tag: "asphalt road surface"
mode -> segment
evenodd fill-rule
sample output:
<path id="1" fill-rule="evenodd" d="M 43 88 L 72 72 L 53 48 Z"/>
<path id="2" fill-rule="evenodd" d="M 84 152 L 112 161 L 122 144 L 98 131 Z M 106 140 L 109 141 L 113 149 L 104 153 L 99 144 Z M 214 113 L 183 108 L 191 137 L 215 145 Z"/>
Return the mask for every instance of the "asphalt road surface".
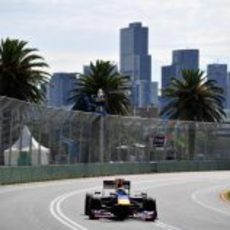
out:
<path id="1" fill-rule="evenodd" d="M 97 178 L 82 179 L 37 183 L 18 185 L 0 187 L 0 230 L 125 230 L 129 229 L 136 230 L 152 230 L 156 229 L 163 230 L 230 230 L 230 202 L 224 201 L 219 196 L 220 192 L 230 188 L 230 171 L 222 172 L 181 173 L 141 175 L 123 176 L 120 177 L 132 180 L 132 192 L 147 192 L 149 196 L 156 198 L 157 202 L 159 216 L 159 220 L 152 222 L 146 222 L 139 220 L 130 219 L 123 221 L 116 221 L 104 219 L 96 220 L 90 220 L 83 215 L 84 199 L 85 193 L 94 190 L 100 190 L 102 186 L 102 181 L 105 177 Z M 112 179 L 115 177 L 106 177 Z"/>

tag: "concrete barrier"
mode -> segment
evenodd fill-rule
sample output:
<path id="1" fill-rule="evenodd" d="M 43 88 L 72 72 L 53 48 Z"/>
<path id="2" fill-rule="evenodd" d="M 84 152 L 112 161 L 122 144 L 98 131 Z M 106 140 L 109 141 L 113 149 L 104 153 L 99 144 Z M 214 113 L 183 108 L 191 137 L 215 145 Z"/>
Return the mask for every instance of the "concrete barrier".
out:
<path id="1" fill-rule="evenodd" d="M 230 161 L 163 161 L 161 162 L 139 163 L 102 163 L 104 164 L 96 163 L 68 165 L 36 166 L 4 167 L 0 167 L 0 184 L 26 183 L 29 182 L 53 180 L 75 178 L 86 177 L 105 176 L 110 175 L 133 174 L 154 173 L 192 171 L 198 171 L 221 170 L 230 170 Z"/>

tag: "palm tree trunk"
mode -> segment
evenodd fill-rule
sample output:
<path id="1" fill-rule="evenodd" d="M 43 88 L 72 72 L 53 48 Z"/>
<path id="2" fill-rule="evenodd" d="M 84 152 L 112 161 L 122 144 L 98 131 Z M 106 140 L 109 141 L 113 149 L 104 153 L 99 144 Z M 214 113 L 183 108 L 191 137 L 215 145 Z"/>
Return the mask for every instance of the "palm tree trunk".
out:
<path id="1" fill-rule="evenodd" d="M 193 160 L 194 158 L 195 151 L 195 147 L 196 131 L 196 123 L 194 122 L 190 123 L 189 124 L 188 137 L 188 141 L 189 147 L 188 145 L 189 160 Z"/>

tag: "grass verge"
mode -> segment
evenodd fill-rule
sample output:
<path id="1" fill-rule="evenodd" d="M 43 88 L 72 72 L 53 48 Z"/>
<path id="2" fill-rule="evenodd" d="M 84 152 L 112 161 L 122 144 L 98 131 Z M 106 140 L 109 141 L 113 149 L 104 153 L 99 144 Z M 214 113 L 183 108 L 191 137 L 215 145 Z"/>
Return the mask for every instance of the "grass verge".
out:
<path id="1" fill-rule="evenodd" d="M 226 198 L 229 202 L 230 200 L 230 191 L 227 191 L 225 195 Z"/>
<path id="2" fill-rule="evenodd" d="M 220 195 L 220 198 L 224 201 L 230 201 L 230 190 L 225 190 L 227 191 L 223 191 Z"/>

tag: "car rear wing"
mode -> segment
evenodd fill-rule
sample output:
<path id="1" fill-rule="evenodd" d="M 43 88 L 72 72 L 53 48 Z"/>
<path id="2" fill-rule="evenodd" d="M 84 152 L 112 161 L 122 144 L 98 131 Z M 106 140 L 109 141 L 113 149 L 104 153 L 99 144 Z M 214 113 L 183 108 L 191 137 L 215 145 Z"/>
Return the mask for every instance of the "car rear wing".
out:
<path id="1" fill-rule="evenodd" d="M 103 188 L 106 189 L 115 189 L 119 187 L 117 186 L 118 180 L 120 180 L 118 181 L 122 180 L 122 188 L 127 189 L 125 190 L 130 190 L 131 185 L 130 181 L 125 180 L 121 179 L 118 179 L 116 180 L 104 180 L 103 183 Z"/>

